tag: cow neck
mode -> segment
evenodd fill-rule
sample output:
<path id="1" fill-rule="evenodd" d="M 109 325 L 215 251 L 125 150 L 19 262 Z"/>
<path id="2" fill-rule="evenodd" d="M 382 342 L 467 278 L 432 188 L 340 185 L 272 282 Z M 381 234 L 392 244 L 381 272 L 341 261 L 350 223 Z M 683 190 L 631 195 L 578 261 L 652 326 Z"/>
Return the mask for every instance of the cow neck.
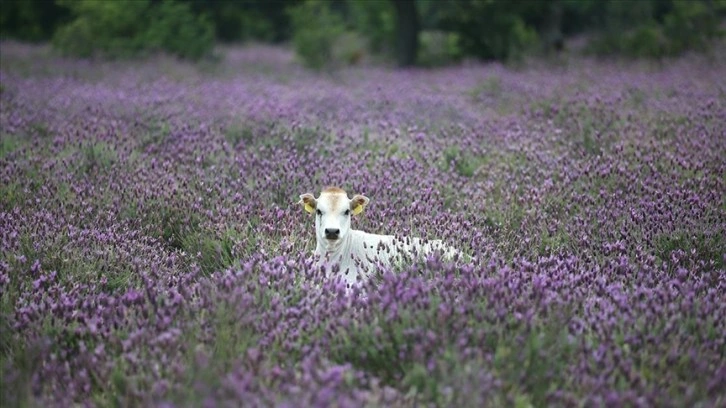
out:
<path id="1" fill-rule="evenodd" d="M 338 259 L 345 254 L 350 252 L 351 242 L 353 234 L 353 230 L 350 230 L 343 239 L 332 241 L 318 238 L 317 249 L 317 253 L 326 257 L 330 260 L 334 260 Z"/>

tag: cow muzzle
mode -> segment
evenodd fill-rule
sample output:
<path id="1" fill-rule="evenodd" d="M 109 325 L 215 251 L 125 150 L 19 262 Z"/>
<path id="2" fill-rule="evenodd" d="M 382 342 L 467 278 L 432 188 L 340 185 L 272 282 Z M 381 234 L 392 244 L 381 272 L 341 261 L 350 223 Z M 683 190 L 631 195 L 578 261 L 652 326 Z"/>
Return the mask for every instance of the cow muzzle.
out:
<path id="1" fill-rule="evenodd" d="M 329 240 L 336 240 L 340 238 L 340 229 L 334 228 L 325 228 L 324 233 L 325 231 L 325 238 Z"/>

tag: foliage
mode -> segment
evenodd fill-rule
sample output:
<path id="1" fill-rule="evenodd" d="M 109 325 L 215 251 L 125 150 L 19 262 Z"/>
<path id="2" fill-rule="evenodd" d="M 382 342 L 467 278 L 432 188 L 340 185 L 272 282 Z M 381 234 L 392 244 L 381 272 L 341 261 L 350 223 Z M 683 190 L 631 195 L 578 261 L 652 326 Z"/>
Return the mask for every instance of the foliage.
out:
<path id="1" fill-rule="evenodd" d="M 215 36 L 218 40 L 226 42 L 257 41 L 279 43 L 290 39 L 289 18 L 284 10 L 298 2 L 295 0 L 280 0 L 270 1 L 248 0 L 224 1 L 190 0 L 182 0 L 186 3 L 190 4 L 195 13 L 208 15 L 215 27 Z"/>
<path id="2" fill-rule="evenodd" d="M 169 0 L 156 3 L 145 0 L 125 0 L 114 2 L 101 2 L 90 0 L 66 1 L 59 2 L 69 9 L 74 17 L 72 21 L 58 29 L 54 36 L 54 45 L 65 54 L 82 57 L 89 57 L 97 54 L 108 57 L 128 57 L 152 50 L 162 50 L 183 58 L 198 59 L 210 53 L 213 45 L 213 26 L 202 16 L 195 16 L 187 5 Z"/>
<path id="3" fill-rule="evenodd" d="M 723 31 L 719 28 L 726 8 L 719 10 L 711 3 L 700 1 L 688 1 L 676 0 L 665 2 L 652 0 L 634 3 L 612 2 L 605 3 L 604 16 L 602 23 L 602 34 L 595 38 L 590 45 L 591 51 L 599 55 L 623 55 L 636 58 L 643 57 L 658 58 L 677 55 L 687 50 L 707 51 L 713 40 L 723 36 Z"/>
<path id="4" fill-rule="evenodd" d="M 57 5 L 55 1 L 32 0 L 9 0 L 5 1 L 0 9 L 0 37 L 11 37 L 27 41 L 46 41 L 51 38 L 54 32 L 59 25 L 68 18 L 68 13 L 66 9 Z"/>
<path id="5" fill-rule="evenodd" d="M 689 50 L 702 51 L 708 49 L 713 39 L 725 35 L 720 26 L 723 15 L 726 11 L 726 4 L 721 4 L 721 17 L 714 8 L 714 4 L 681 0 L 674 0 L 672 11 L 665 16 L 663 24 L 663 33 L 668 40 L 669 54 L 674 55 Z"/>
<path id="6" fill-rule="evenodd" d="M 167 0 L 161 2 L 156 6 L 151 8 L 150 23 L 145 34 L 146 38 L 146 46 L 152 49 L 159 49 L 187 59 L 197 60 L 209 54 L 214 46 L 214 27 L 205 15 L 193 15 L 188 5 Z"/>
<path id="7" fill-rule="evenodd" d="M 459 37 L 456 33 L 437 31 L 424 31 L 420 33 L 420 48 L 418 56 L 418 64 L 425 66 L 440 66 L 449 65 L 453 62 L 459 60 L 463 55 L 459 49 Z"/>
<path id="8" fill-rule="evenodd" d="M 317 70 L 329 68 L 336 63 L 333 52 L 336 41 L 346 30 L 341 16 L 330 9 L 328 1 L 312 1 L 303 2 L 289 9 L 289 14 L 293 31 L 292 40 L 296 53 L 307 67 Z"/>
<path id="9" fill-rule="evenodd" d="M 364 36 L 368 41 L 372 53 L 390 53 L 395 34 L 394 10 L 391 1 L 365 1 L 347 0 L 345 4 L 348 8 L 348 17 L 347 19 L 354 30 Z"/>
<path id="10" fill-rule="evenodd" d="M 528 16 L 542 10 L 547 3 L 543 2 L 516 2 L 481 0 L 461 0 L 447 3 L 447 7 L 441 7 L 440 23 L 443 28 L 458 34 L 458 44 L 462 53 L 484 59 L 506 60 L 511 58 L 516 59 L 526 50 L 534 45 L 537 40 L 537 33 L 533 25 L 527 22 Z"/>
<path id="11" fill-rule="evenodd" d="M 89 57 L 98 52 L 110 56 L 125 57 L 139 53 L 143 48 L 143 32 L 146 27 L 142 17 L 147 13 L 149 6 L 149 0 L 135 1 L 128 0 L 117 2 L 98 2 L 90 0 L 76 2 L 70 1 L 59 3 L 69 9 L 74 19 L 58 29 L 54 36 L 54 45 L 64 53 L 68 55 L 83 57 Z"/>
<path id="12" fill-rule="evenodd" d="M 391 58 L 396 40 L 394 0 L 366 1 L 279 0 L 273 1 L 135 0 L 104 1 L 86 0 L 7 0 L 0 9 L 0 36 L 32 41 L 52 40 L 65 54 L 85 57 L 100 54 L 113 57 L 123 57 L 160 49 L 185 58 L 196 59 L 208 54 L 214 41 L 255 41 L 281 43 L 291 40 L 305 64 L 311 67 L 356 62 L 368 54 Z M 450 64 L 465 56 L 491 60 L 518 60 L 525 54 L 541 49 L 547 52 L 564 48 L 564 38 L 584 34 L 590 39 L 587 50 L 598 55 L 622 55 L 632 57 L 658 58 L 676 55 L 689 50 L 708 51 L 714 40 L 723 37 L 722 23 L 726 15 L 726 4 L 721 0 L 641 0 L 637 1 L 561 0 L 511 2 L 504 0 L 416 0 L 415 5 L 420 22 L 420 65 L 431 66 Z"/>

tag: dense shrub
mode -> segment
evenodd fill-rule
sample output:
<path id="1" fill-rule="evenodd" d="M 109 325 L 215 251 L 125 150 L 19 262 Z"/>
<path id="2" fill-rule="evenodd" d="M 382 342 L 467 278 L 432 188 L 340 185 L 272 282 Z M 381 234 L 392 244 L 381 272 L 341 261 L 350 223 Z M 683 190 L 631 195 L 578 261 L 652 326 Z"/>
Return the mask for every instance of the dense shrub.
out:
<path id="1" fill-rule="evenodd" d="M 58 29 L 53 39 L 54 45 L 64 54 L 82 57 L 98 55 L 106 57 L 126 57 L 138 55 L 146 51 L 160 49 L 183 58 L 198 59 L 210 53 L 213 46 L 213 25 L 203 17 L 192 14 L 188 5 L 171 1 L 153 3 L 147 0 L 96 1 L 90 0 L 64 1 L 60 3 L 68 8 L 74 17 L 72 21 Z"/>
<path id="2" fill-rule="evenodd" d="M 0 36 L 5 37 L 11 37 L 22 40 L 36 42 L 49 40 L 59 25 L 68 18 L 68 11 L 58 5 L 53 1 L 25 0 L 5 0 L 0 8 Z"/>
<path id="3" fill-rule="evenodd" d="M 676 1 L 665 3 L 665 8 L 656 7 L 660 3 L 650 2 L 638 2 L 634 8 L 622 2 L 610 2 L 603 11 L 605 15 L 602 25 L 603 32 L 594 38 L 590 45 L 590 51 L 599 55 L 621 55 L 637 58 L 658 58 L 677 55 L 687 50 L 707 51 L 715 38 L 723 37 L 723 31 L 719 27 L 722 19 L 723 7 L 699 1 Z"/>
<path id="4" fill-rule="evenodd" d="M 54 45 L 65 54 L 74 56 L 87 57 L 99 53 L 105 56 L 122 57 L 138 54 L 144 47 L 144 33 L 146 29 L 145 17 L 149 8 L 149 0 L 124 0 L 116 2 L 99 2 L 90 0 L 66 1 L 60 3 L 69 9 L 74 17 L 69 23 L 59 28 L 54 37 Z"/>
<path id="5" fill-rule="evenodd" d="M 542 12 L 547 9 L 540 6 L 545 2 L 530 2 L 512 3 L 503 1 L 467 0 L 462 0 L 447 3 L 450 7 L 441 7 L 440 25 L 448 31 L 452 31 L 458 33 L 458 46 L 463 54 L 489 60 L 492 59 L 503 60 L 519 58 L 523 52 L 534 46 L 538 40 L 537 32 L 532 24 L 528 22 L 528 15 L 532 14 L 534 10 Z"/>
<path id="6" fill-rule="evenodd" d="M 331 9 L 328 3 L 324 1 L 307 1 L 289 9 L 293 33 L 292 40 L 296 53 L 307 67 L 317 70 L 330 67 L 335 64 L 333 51 L 336 41 L 345 31 L 345 26 L 342 17 Z"/>
<path id="7" fill-rule="evenodd" d="M 276 27 L 271 17 L 265 8 L 258 2 L 255 7 L 250 7 L 251 2 L 237 1 L 228 1 L 202 2 L 198 1 L 193 3 L 194 9 L 199 12 L 208 14 L 214 23 L 216 31 L 216 38 L 221 41 L 228 42 L 253 40 L 267 42 L 271 42 L 277 40 L 277 32 L 287 25 L 287 21 L 278 21 L 280 27 Z M 279 9 L 279 2 L 274 2 L 274 6 Z"/>
<path id="8" fill-rule="evenodd" d="M 395 38 L 395 23 L 393 6 L 391 1 L 364 1 L 348 0 L 346 3 L 349 9 L 349 17 L 348 19 L 354 30 L 364 36 L 368 41 L 370 49 L 373 53 L 386 53 L 390 51 Z"/>
<path id="9" fill-rule="evenodd" d="M 209 54 L 214 44 L 214 31 L 213 26 L 203 15 L 197 16 L 191 13 L 188 5 L 171 1 L 163 1 L 151 9 L 150 17 L 150 23 L 145 34 L 146 39 L 145 44 L 149 48 L 163 50 L 184 58 L 195 60 Z"/>
<path id="10" fill-rule="evenodd" d="M 726 12 L 726 2 L 718 2 L 720 9 L 714 9 L 714 5 L 701 2 L 678 0 L 674 2 L 673 11 L 664 17 L 663 32 L 668 40 L 669 54 L 677 54 L 687 50 L 695 50 L 702 51 L 707 49 L 714 38 L 722 37 L 724 33 L 720 26 L 722 18 L 719 14 Z"/>
<path id="11" fill-rule="evenodd" d="M 418 56 L 418 64 L 425 66 L 441 66 L 448 65 L 461 58 L 461 52 L 459 48 L 459 36 L 455 33 L 439 31 L 424 31 L 420 33 L 420 48 Z"/>

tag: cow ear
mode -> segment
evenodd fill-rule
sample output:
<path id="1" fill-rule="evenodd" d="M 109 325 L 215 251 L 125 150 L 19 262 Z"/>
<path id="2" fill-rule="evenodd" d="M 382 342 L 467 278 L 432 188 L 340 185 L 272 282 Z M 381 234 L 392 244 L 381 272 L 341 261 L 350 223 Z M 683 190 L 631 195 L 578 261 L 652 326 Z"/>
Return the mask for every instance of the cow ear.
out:
<path id="1" fill-rule="evenodd" d="M 315 197 L 311 194 L 310 193 L 306 193 L 299 196 L 301 200 L 297 203 L 303 205 L 304 210 L 311 214 L 315 212 L 316 206 L 316 201 Z"/>
<path id="2" fill-rule="evenodd" d="M 355 195 L 351 201 L 351 211 L 353 215 L 357 215 L 361 213 L 368 204 L 370 200 L 366 197 L 362 195 Z"/>

